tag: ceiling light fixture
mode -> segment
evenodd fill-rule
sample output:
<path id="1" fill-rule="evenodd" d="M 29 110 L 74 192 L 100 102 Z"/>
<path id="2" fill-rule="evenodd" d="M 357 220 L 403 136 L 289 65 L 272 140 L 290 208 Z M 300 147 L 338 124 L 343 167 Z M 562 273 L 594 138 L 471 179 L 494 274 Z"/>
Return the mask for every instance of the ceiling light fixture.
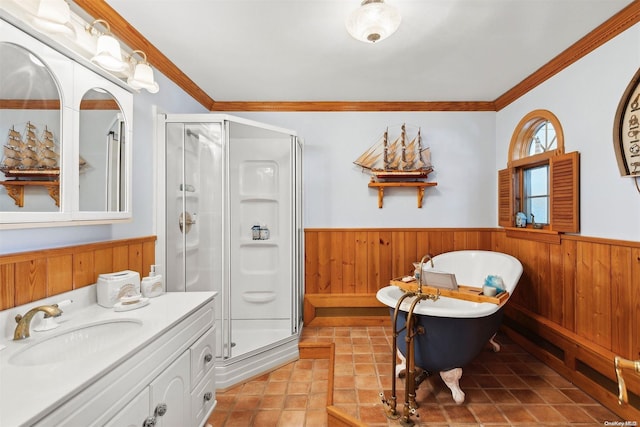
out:
<path id="1" fill-rule="evenodd" d="M 132 70 L 127 82 L 131 87 L 137 90 L 144 89 L 151 93 L 157 93 L 159 90 L 159 85 L 155 81 L 152 68 L 148 63 L 146 54 L 140 50 L 134 50 L 131 54 Z M 134 63 L 133 55 L 137 53 L 144 59 L 141 62 Z"/>
<path id="2" fill-rule="evenodd" d="M 385 39 L 394 33 L 399 27 L 401 20 L 401 16 L 397 8 L 387 4 L 382 0 L 363 0 L 360 7 L 352 12 L 345 22 L 348 33 L 357 40 L 369 43 L 375 43 Z"/>
<path id="3" fill-rule="evenodd" d="M 97 42 L 96 53 L 91 59 L 92 62 L 107 70 L 117 72 L 122 72 L 128 69 L 129 65 L 122 59 L 121 47 L 119 42 L 111 33 L 109 24 L 105 20 L 97 19 L 86 27 L 87 32 L 93 35 L 99 34 Z M 107 33 L 100 33 L 95 28 L 95 24 L 101 23 L 106 29 Z"/>

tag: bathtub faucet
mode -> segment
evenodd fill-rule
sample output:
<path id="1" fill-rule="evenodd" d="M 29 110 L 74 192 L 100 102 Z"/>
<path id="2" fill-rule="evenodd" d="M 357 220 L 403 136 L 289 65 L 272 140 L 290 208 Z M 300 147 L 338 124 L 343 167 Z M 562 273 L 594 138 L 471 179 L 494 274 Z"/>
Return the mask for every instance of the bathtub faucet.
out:
<path id="1" fill-rule="evenodd" d="M 423 277 L 423 265 L 426 260 L 430 262 L 432 270 L 434 268 L 434 264 L 432 256 L 429 254 L 425 254 L 422 258 L 420 262 L 419 268 L 420 274 L 418 282 L 418 293 L 420 294 L 422 293 Z"/>

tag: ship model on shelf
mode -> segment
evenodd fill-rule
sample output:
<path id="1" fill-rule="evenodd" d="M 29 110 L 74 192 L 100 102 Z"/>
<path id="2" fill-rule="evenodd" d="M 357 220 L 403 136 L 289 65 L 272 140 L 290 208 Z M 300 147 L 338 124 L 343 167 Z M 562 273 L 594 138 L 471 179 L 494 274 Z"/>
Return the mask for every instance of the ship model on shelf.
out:
<path id="1" fill-rule="evenodd" d="M 387 128 L 380 139 L 352 163 L 370 172 L 372 176 L 372 181 L 399 180 L 421 180 L 427 177 L 432 170 L 430 148 L 422 146 L 421 128 L 412 137 L 408 137 L 406 124 L 401 124 L 400 133 L 394 139 Z"/>
<path id="2" fill-rule="evenodd" d="M 14 125 L 9 129 L 7 141 L 3 148 L 3 157 L 0 163 L 0 171 L 7 177 L 18 179 L 23 178 L 31 180 L 58 180 L 60 172 L 58 148 L 55 142 L 53 133 L 46 126 L 38 137 L 38 130 L 32 122 L 27 122 L 23 134 L 16 130 Z"/>

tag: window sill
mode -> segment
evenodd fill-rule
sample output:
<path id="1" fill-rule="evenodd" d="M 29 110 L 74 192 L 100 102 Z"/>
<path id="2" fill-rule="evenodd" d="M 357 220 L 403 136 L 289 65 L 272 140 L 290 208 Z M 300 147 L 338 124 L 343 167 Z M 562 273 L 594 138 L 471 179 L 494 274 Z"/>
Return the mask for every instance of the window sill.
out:
<path id="1" fill-rule="evenodd" d="M 545 243 L 556 244 L 560 244 L 560 233 L 556 231 L 541 229 L 525 228 L 505 227 L 507 237 L 522 239 L 540 242 Z"/>

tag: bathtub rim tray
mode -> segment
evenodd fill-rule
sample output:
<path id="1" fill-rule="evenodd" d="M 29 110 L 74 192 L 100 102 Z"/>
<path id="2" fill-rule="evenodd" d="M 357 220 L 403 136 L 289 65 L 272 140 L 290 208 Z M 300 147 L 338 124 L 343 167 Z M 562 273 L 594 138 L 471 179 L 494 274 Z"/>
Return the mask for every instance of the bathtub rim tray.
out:
<path id="1" fill-rule="evenodd" d="M 504 291 L 495 296 L 489 296 L 483 295 L 482 288 L 475 286 L 470 286 L 458 284 L 458 290 L 452 290 L 444 288 L 439 288 L 426 285 L 422 285 L 423 292 L 432 293 L 440 292 L 440 296 L 464 300 L 474 302 L 482 303 L 486 302 L 498 305 L 503 305 L 509 298 L 509 293 Z M 390 285 L 396 286 L 405 291 L 415 292 L 417 290 L 418 286 L 415 278 L 409 281 L 403 281 L 401 276 L 400 278 L 395 278 L 390 281 Z"/>

